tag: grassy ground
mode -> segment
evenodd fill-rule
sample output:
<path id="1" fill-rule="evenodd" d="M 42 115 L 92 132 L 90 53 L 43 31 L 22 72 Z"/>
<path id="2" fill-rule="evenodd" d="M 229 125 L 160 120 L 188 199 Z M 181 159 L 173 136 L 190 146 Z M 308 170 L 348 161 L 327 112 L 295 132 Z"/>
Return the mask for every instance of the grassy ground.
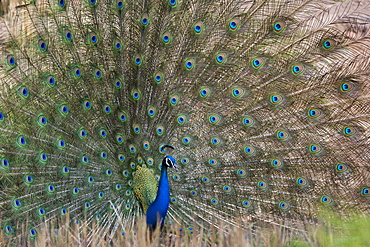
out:
<path id="1" fill-rule="evenodd" d="M 100 226 L 94 224 L 86 225 L 82 223 L 73 225 L 65 224 L 56 231 L 53 222 L 49 222 L 42 225 L 38 230 L 36 238 L 30 238 L 27 233 L 17 238 L 5 235 L 3 231 L 0 231 L 0 246 L 103 246 L 136 246 L 140 247 L 145 246 L 205 246 L 264 246 L 268 247 L 277 246 L 294 246 L 298 247 L 313 246 L 348 246 L 355 247 L 370 246 L 370 216 L 366 217 L 354 216 L 348 220 L 344 221 L 336 217 L 330 217 L 326 215 L 319 224 L 307 226 L 305 232 L 293 232 L 287 229 L 275 226 L 271 226 L 265 229 L 256 231 L 253 226 L 249 229 L 241 229 L 226 225 L 220 225 L 220 229 L 207 229 L 207 233 L 212 230 L 213 234 L 209 233 L 206 234 L 204 229 L 187 229 L 175 224 L 171 225 L 166 225 L 162 232 L 157 231 L 150 236 L 142 220 L 139 220 L 136 229 L 124 233 L 110 230 L 108 231 Z M 28 229 L 24 225 L 23 229 Z"/>

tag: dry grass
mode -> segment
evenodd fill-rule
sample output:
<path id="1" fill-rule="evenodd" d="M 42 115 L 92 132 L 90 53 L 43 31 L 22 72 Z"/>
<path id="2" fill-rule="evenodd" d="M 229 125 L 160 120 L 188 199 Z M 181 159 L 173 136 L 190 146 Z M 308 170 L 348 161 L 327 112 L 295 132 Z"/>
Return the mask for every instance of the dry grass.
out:
<path id="1" fill-rule="evenodd" d="M 227 246 L 234 247 L 264 246 L 268 247 L 291 246 L 303 247 L 308 246 L 370 246 L 370 217 L 353 216 L 350 220 L 343 221 L 336 217 L 330 216 L 325 216 L 324 222 L 317 225 L 307 226 L 307 231 L 303 232 L 292 232 L 285 228 L 275 227 L 269 227 L 265 229 L 257 231 L 252 227 L 248 229 L 235 228 L 228 225 L 220 225 L 220 229 L 184 229 L 179 224 L 166 225 L 162 231 L 156 231 L 152 235 L 147 231 L 143 220 L 139 218 L 135 230 L 131 230 L 124 233 L 110 229 L 105 229 L 94 223 L 88 224 L 69 224 L 65 223 L 57 229 L 55 227 L 55 222 L 46 221 L 37 231 L 37 236 L 31 239 L 28 234 L 27 227 L 23 225 L 23 233 L 18 237 L 4 235 L 4 231 L 0 231 L 0 246 L 97 246 L 171 246 L 175 247 L 182 246 Z"/>

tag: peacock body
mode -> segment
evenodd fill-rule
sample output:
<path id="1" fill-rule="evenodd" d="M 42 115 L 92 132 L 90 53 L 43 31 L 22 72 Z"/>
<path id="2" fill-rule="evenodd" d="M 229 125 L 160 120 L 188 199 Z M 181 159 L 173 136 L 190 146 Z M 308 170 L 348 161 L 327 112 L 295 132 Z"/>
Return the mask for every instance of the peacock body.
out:
<path id="1" fill-rule="evenodd" d="M 313 222 L 322 210 L 330 210 L 343 217 L 351 212 L 369 214 L 370 165 L 370 73 L 369 1 L 359 1 L 215 0 L 163 0 L 145 1 L 97 0 L 81 1 L 59 0 L 27 0 L 8 10 L 1 20 L 0 127 L 0 206 L 3 231 L 12 238 L 20 234 L 19 224 L 27 217 L 30 237 L 36 234 L 39 225 L 46 220 L 63 218 L 66 214 L 74 221 L 98 221 L 103 226 L 122 230 L 129 229 L 141 212 L 147 215 L 147 224 L 155 229 L 159 213 L 161 221 L 180 222 L 186 225 L 211 226 L 221 221 L 245 228 L 245 223 L 254 222 L 257 228 L 272 224 L 300 230 L 304 223 Z M 165 144 L 175 147 L 169 159 L 164 152 Z M 167 170 L 166 162 L 174 163 L 178 163 L 178 171 Z"/>

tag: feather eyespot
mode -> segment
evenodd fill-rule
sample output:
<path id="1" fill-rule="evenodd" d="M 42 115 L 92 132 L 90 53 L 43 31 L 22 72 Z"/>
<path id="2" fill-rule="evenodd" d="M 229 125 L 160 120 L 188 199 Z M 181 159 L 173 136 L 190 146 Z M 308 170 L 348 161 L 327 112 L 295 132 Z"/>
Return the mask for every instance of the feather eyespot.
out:
<path id="1" fill-rule="evenodd" d="M 90 110 L 92 107 L 91 106 L 91 102 L 88 100 L 84 100 L 82 103 L 82 105 L 85 111 L 86 110 Z"/>
<path id="2" fill-rule="evenodd" d="M 37 208 L 39 209 L 36 209 L 36 211 L 39 217 L 43 217 L 45 214 L 45 209 L 41 208 Z"/>
<path id="3" fill-rule="evenodd" d="M 344 173 L 348 171 L 349 169 L 347 165 L 343 163 L 337 163 L 335 166 L 335 171 L 338 173 Z"/>
<path id="4" fill-rule="evenodd" d="M 284 130 L 278 130 L 276 133 L 276 138 L 281 141 L 287 141 L 285 140 L 289 139 L 290 135 L 288 131 Z"/>
<path id="5" fill-rule="evenodd" d="M 273 159 L 270 161 L 270 165 L 274 168 L 277 169 L 282 167 L 283 166 L 283 162 L 279 159 Z"/>
<path id="6" fill-rule="evenodd" d="M 130 144 L 129 147 L 129 152 L 132 153 L 136 153 L 136 147 L 132 144 Z"/>
<path id="7" fill-rule="evenodd" d="M 133 60 L 135 65 L 137 66 L 141 66 L 143 61 L 141 55 L 138 54 L 134 56 Z"/>
<path id="8" fill-rule="evenodd" d="M 186 115 L 179 115 L 177 118 L 177 122 L 179 125 L 183 125 L 186 124 L 187 120 L 187 119 Z"/>
<path id="9" fill-rule="evenodd" d="M 116 52 L 118 52 L 122 51 L 123 47 L 122 42 L 119 38 L 115 38 L 112 44 L 113 48 Z"/>
<path id="10" fill-rule="evenodd" d="M 64 40 L 69 43 L 71 43 L 73 40 L 73 36 L 72 32 L 68 29 L 66 29 L 68 28 L 64 29 Z"/>
<path id="11" fill-rule="evenodd" d="M 97 0 L 89 0 L 89 3 L 91 7 L 96 7 L 97 3 Z"/>
<path id="12" fill-rule="evenodd" d="M 82 76 L 82 72 L 80 68 L 76 67 L 75 66 L 72 70 L 72 74 L 74 77 L 75 78 L 80 78 Z"/>
<path id="13" fill-rule="evenodd" d="M 209 87 L 201 87 L 199 91 L 199 94 L 201 98 L 206 98 L 210 96 L 211 91 Z"/>
<path id="14" fill-rule="evenodd" d="M 351 92 L 354 88 L 353 84 L 350 82 L 342 82 L 340 86 L 340 88 L 341 92 L 346 93 Z"/>
<path id="15" fill-rule="evenodd" d="M 190 71 L 194 69 L 195 67 L 195 60 L 193 59 L 187 59 L 185 62 L 185 67 L 187 71 Z"/>
<path id="16" fill-rule="evenodd" d="M 85 139 L 87 136 L 87 132 L 82 126 L 78 131 L 78 135 L 80 139 Z"/>
<path id="17" fill-rule="evenodd" d="M 121 110 L 118 114 L 118 119 L 122 122 L 126 122 L 127 118 L 127 116 L 126 112 L 122 111 Z"/>
<path id="18" fill-rule="evenodd" d="M 59 138 L 58 138 L 56 142 L 57 147 L 60 149 L 64 149 L 66 147 L 66 143 L 63 139 Z"/>
<path id="19" fill-rule="evenodd" d="M 336 45 L 337 44 L 335 40 L 331 39 L 325 39 L 322 43 L 322 47 L 326 50 L 330 50 L 334 48 Z"/>
<path id="20" fill-rule="evenodd" d="M 242 118 L 242 122 L 243 126 L 247 127 L 251 127 L 255 124 L 255 120 L 250 116 L 246 116 Z"/>
<path id="21" fill-rule="evenodd" d="M 333 201 L 331 197 L 327 195 L 324 195 L 320 197 L 320 202 L 325 205 L 330 205 Z"/>
<path id="22" fill-rule="evenodd" d="M 285 30 L 286 24 L 284 21 L 278 21 L 273 24 L 273 29 L 275 33 L 280 33 Z"/>
<path id="23" fill-rule="evenodd" d="M 178 174 L 174 174 L 172 177 L 174 181 L 180 181 L 180 175 Z"/>
<path id="24" fill-rule="evenodd" d="M 166 45 L 171 43 L 172 39 L 172 37 L 170 33 L 168 32 L 166 32 L 162 34 L 161 38 L 162 42 Z"/>
<path id="25" fill-rule="evenodd" d="M 211 157 L 208 161 L 208 164 L 213 167 L 216 166 L 217 166 L 218 162 L 216 159 L 212 158 Z"/>
<path id="26" fill-rule="evenodd" d="M 304 188 L 308 186 L 308 180 L 306 178 L 302 177 L 298 177 L 295 181 L 297 185 L 301 188 Z"/>
<path id="27" fill-rule="evenodd" d="M 245 178 L 247 175 L 247 173 L 245 169 L 238 169 L 236 172 L 237 177 L 241 178 Z"/>
<path id="28" fill-rule="evenodd" d="M 240 20 L 238 19 L 231 19 L 228 23 L 229 30 L 231 31 L 235 31 L 239 29 L 240 25 Z"/>
<path id="29" fill-rule="evenodd" d="M 103 112 L 106 114 L 110 114 L 112 110 L 111 109 L 110 105 L 108 104 L 103 104 L 102 107 Z"/>
<path id="30" fill-rule="evenodd" d="M 116 140 L 117 144 L 122 144 L 124 141 L 123 135 L 121 134 L 116 134 Z"/>
<path id="31" fill-rule="evenodd" d="M 121 90 L 123 86 L 122 85 L 122 79 L 120 78 L 116 78 L 113 82 L 114 87 L 118 90 Z"/>
<path id="32" fill-rule="evenodd" d="M 18 90 L 18 94 L 21 98 L 26 99 L 28 98 L 30 94 L 29 95 L 29 91 L 26 86 L 20 86 Z"/>
<path id="33" fill-rule="evenodd" d="M 55 191 L 55 187 L 52 185 L 47 185 L 47 189 L 48 193 L 54 193 Z"/>
<path id="34" fill-rule="evenodd" d="M 285 98 L 281 95 L 277 93 L 270 95 L 269 100 L 270 98 L 270 103 L 274 105 L 281 105 L 279 104 L 283 103 L 284 99 Z"/>
<path id="35" fill-rule="evenodd" d="M 66 7 L 66 3 L 65 0 L 58 0 L 58 4 L 61 9 L 64 9 Z"/>
<path id="36" fill-rule="evenodd" d="M 177 0 L 169 0 L 169 5 L 173 8 L 175 8 L 177 5 Z"/>
<path id="37" fill-rule="evenodd" d="M 170 99 L 170 104 L 171 106 L 175 106 L 178 105 L 180 99 L 179 95 L 175 94 L 171 96 Z"/>
<path id="38" fill-rule="evenodd" d="M 61 104 L 58 108 L 61 115 L 65 116 L 69 114 L 69 109 L 67 105 L 65 104 Z"/>
<path id="39" fill-rule="evenodd" d="M 141 99 L 141 91 L 137 89 L 133 89 L 131 93 L 131 95 L 133 99 L 133 100 L 137 101 Z"/>
<path id="40" fill-rule="evenodd" d="M 216 63 L 220 65 L 226 63 L 227 59 L 227 54 L 225 53 L 217 53 L 215 57 L 215 59 Z"/>
<path id="41" fill-rule="evenodd" d="M 218 205 L 218 200 L 215 198 L 211 198 L 210 201 L 212 205 Z"/>
<path id="42" fill-rule="evenodd" d="M 98 132 L 100 137 L 102 138 L 106 138 L 107 136 L 107 130 L 106 129 L 102 127 L 103 128 L 99 128 Z"/>
<path id="43" fill-rule="evenodd" d="M 314 119 L 319 118 L 321 116 L 322 112 L 320 109 L 316 108 L 309 108 L 307 112 L 307 113 L 309 117 L 309 118 Z"/>
<path id="44" fill-rule="evenodd" d="M 183 165 L 187 165 L 189 163 L 189 159 L 185 157 L 180 160 L 180 161 L 182 164 Z"/>
<path id="45" fill-rule="evenodd" d="M 251 62 L 252 68 L 256 69 L 257 70 L 261 68 L 265 63 L 264 59 L 262 58 L 254 58 Z"/>
<path id="46" fill-rule="evenodd" d="M 75 195 L 77 195 L 79 193 L 79 189 L 77 188 L 73 188 L 72 190 L 72 194 Z"/>
<path id="47" fill-rule="evenodd" d="M 64 175 L 68 175 L 70 171 L 71 170 L 67 167 L 66 166 L 62 167 L 62 174 Z"/>
<path id="48" fill-rule="evenodd" d="M 101 70 L 97 68 L 96 67 L 93 71 L 93 73 L 92 73 L 95 79 L 100 80 L 101 78 L 102 80 L 103 74 Z"/>
<path id="49" fill-rule="evenodd" d="M 34 181 L 32 176 L 26 174 L 23 179 L 24 183 L 27 185 L 33 184 L 31 183 Z"/>
<path id="50" fill-rule="evenodd" d="M 361 195 L 364 197 L 370 197 L 370 188 L 368 187 L 363 187 L 361 190 Z"/>
<path id="51" fill-rule="evenodd" d="M 204 26 L 203 22 L 198 22 L 193 25 L 193 30 L 196 35 L 200 35 L 204 30 Z"/>
<path id="52" fill-rule="evenodd" d="M 139 124 L 134 124 L 133 126 L 133 130 L 135 134 L 140 134 L 141 132 L 141 128 Z"/>
<path id="53" fill-rule="evenodd" d="M 9 162 L 6 158 L 2 157 L 1 160 L 1 167 L 5 169 L 9 167 Z"/>
<path id="54" fill-rule="evenodd" d="M 119 10 L 121 10 L 125 7 L 124 6 L 123 0 L 117 0 L 116 4 L 116 8 Z"/>
<path id="55" fill-rule="evenodd" d="M 172 204 L 176 204 L 177 202 L 177 198 L 176 197 L 172 197 L 171 196 L 170 201 Z"/>
<path id="56" fill-rule="evenodd" d="M 108 156 L 107 152 L 103 151 L 102 150 L 99 154 L 99 157 L 104 160 L 105 158 L 106 160 Z"/>
<path id="57" fill-rule="evenodd" d="M 208 119 L 209 123 L 216 125 L 217 124 L 220 122 L 221 118 L 219 115 L 215 114 L 212 114 L 208 116 Z"/>
<path id="58" fill-rule="evenodd" d="M 238 99 L 242 98 L 245 93 L 244 89 L 240 87 L 233 87 L 231 90 L 231 94 L 234 99 Z"/>
<path id="59" fill-rule="evenodd" d="M 201 181 L 205 184 L 209 183 L 210 181 L 209 177 L 205 176 L 204 175 L 201 179 Z"/>
<path id="60" fill-rule="evenodd" d="M 304 71 L 304 66 L 299 64 L 295 65 L 294 64 L 291 68 L 291 71 L 293 75 L 299 75 L 303 73 Z"/>
<path id="61" fill-rule="evenodd" d="M 164 80 L 164 76 L 163 72 L 159 71 L 155 73 L 153 77 L 155 83 L 157 84 L 161 84 Z"/>
<path id="62" fill-rule="evenodd" d="M 144 27 L 148 25 L 150 20 L 149 21 L 149 17 L 148 14 L 143 14 L 141 18 L 141 23 L 143 27 L 144 25 Z"/>
<path id="63" fill-rule="evenodd" d="M 91 45 L 96 45 L 99 41 L 99 39 L 96 33 L 94 32 L 92 32 L 88 34 L 88 40 Z"/>
<path id="64" fill-rule="evenodd" d="M 38 159 L 39 157 L 39 161 L 44 164 L 47 162 L 48 158 L 47 154 L 43 153 L 40 153 Z"/>
<path id="65" fill-rule="evenodd" d="M 56 85 L 56 82 L 54 77 L 50 75 L 45 78 L 45 82 L 48 86 L 52 88 L 53 87 Z"/>
<path id="66" fill-rule="evenodd" d="M 224 185 L 223 187 L 223 191 L 227 193 L 230 193 L 231 191 L 231 187 L 228 185 Z"/>
<path id="67" fill-rule="evenodd" d="M 81 155 L 80 162 L 84 165 L 88 164 L 89 160 L 89 158 L 85 155 L 83 155 L 82 157 Z"/>
<path id="68" fill-rule="evenodd" d="M 349 126 L 345 126 L 342 131 L 343 135 L 349 137 L 354 136 L 357 132 L 356 128 L 354 127 Z"/>
<path id="69" fill-rule="evenodd" d="M 150 149 L 150 145 L 148 141 L 144 141 L 143 146 L 143 147 L 145 150 L 149 150 Z"/>
<path id="70" fill-rule="evenodd" d="M 7 225 L 4 227 L 5 234 L 8 235 L 12 234 L 13 232 L 13 228 L 11 226 Z"/>
<path id="71" fill-rule="evenodd" d="M 216 146 L 217 146 L 221 143 L 221 139 L 218 137 L 212 137 L 210 143 L 211 141 L 211 145 Z"/>
<path id="72" fill-rule="evenodd" d="M 41 49 L 39 50 L 43 52 L 47 51 L 47 45 L 45 41 L 41 40 L 39 40 L 38 43 L 38 48 Z"/>
<path id="73" fill-rule="evenodd" d="M 248 146 L 250 145 L 244 147 L 244 153 L 249 156 L 251 156 L 255 154 L 256 153 L 256 149 L 252 146 Z"/>
<path id="74" fill-rule="evenodd" d="M 252 207 L 252 202 L 248 200 L 244 200 L 242 201 L 242 205 L 244 208 L 248 208 L 247 209 Z"/>
<path id="75" fill-rule="evenodd" d="M 260 180 L 262 181 L 258 181 L 257 184 L 257 188 L 262 190 L 266 190 L 268 187 L 268 185 L 266 181 Z"/>
<path id="76" fill-rule="evenodd" d="M 308 150 L 309 148 L 309 152 L 312 154 L 318 154 L 322 152 L 323 151 L 321 145 L 317 144 L 310 144 Z"/>
<path id="77" fill-rule="evenodd" d="M 44 115 L 39 115 L 37 119 L 37 122 L 39 126 L 44 127 L 48 124 L 47 119 Z"/>
<path id="78" fill-rule="evenodd" d="M 13 199 L 12 202 L 12 204 L 13 208 L 17 209 L 21 207 L 21 201 L 17 199 Z"/>
<path id="79" fill-rule="evenodd" d="M 25 147 L 27 143 L 27 142 L 26 138 L 22 135 L 19 135 L 17 138 L 17 143 L 19 147 Z"/>
<path id="80" fill-rule="evenodd" d="M 289 210 L 289 206 L 290 207 L 288 203 L 284 201 L 280 201 L 282 202 L 279 202 L 278 207 L 280 210 L 285 211 Z"/>
<path id="81" fill-rule="evenodd" d="M 194 197 L 198 195 L 197 191 L 195 190 L 191 190 L 190 193 L 191 196 Z"/>
<path id="82" fill-rule="evenodd" d="M 14 56 L 10 55 L 8 55 L 6 59 L 7 65 L 12 68 L 13 67 L 17 66 L 16 65 L 16 61 Z"/>
<path id="83" fill-rule="evenodd" d="M 189 145 L 190 144 L 192 140 L 191 137 L 187 136 L 186 136 L 182 138 L 182 143 L 185 145 Z"/>
<path id="84" fill-rule="evenodd" d="M 165 130 L 163 126 L 157 126 L 156 130 L 156 134 L 159 136 L 162 136 L 164 134 Z"/>

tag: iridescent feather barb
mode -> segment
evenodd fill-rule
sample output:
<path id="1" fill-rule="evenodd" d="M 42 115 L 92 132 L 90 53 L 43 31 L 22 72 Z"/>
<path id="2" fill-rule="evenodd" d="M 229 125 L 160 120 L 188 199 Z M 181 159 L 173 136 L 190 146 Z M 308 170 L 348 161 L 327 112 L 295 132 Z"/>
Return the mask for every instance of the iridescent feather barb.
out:
<path id="1" fill-rule="evenodd" d="M 134 225 L 136 217 L 149 209 L 162 190 L 157 188 L 157 181 L 166 176 L 160 174 L 163 164 L 174 164 L 174 160 L 165 155 L 161 147 L 170 143 L 175 148 L 171 155 L 178 163 L 179 171 L 168 171 L 170 207 L 161 219 L 197 227 L 221 227 L 214 222 L 223 222 L 243 228 L 253 225 L 252 232 L 271 224 L 301 231 L 306 223 L 314 223 L 321 211 L 329 210 L 343 217 L 353 213 L 369 214 L 370 142 L 370 93 L 369 1 L 247 1 L 215 0 L 95 1 L 42 0 L 38 1 L 11 2 L 16 6 L 6 10 L 7 14 L 1 17 L 0 130 L 0 205 L 4 232 L 12 239 L 20 236 L 19 222 L 28 217 L 30 236 L 34 238 L 42 221 L 64 218 L 67 214 L 73 222 L 98 222 L 102 227 L 99 233 L 103 236 L 109 234 L 104 230 L 112 226 L 112 231 L 125 231 Z M 133 193 L 146 201 L 139 204 Z"/>

